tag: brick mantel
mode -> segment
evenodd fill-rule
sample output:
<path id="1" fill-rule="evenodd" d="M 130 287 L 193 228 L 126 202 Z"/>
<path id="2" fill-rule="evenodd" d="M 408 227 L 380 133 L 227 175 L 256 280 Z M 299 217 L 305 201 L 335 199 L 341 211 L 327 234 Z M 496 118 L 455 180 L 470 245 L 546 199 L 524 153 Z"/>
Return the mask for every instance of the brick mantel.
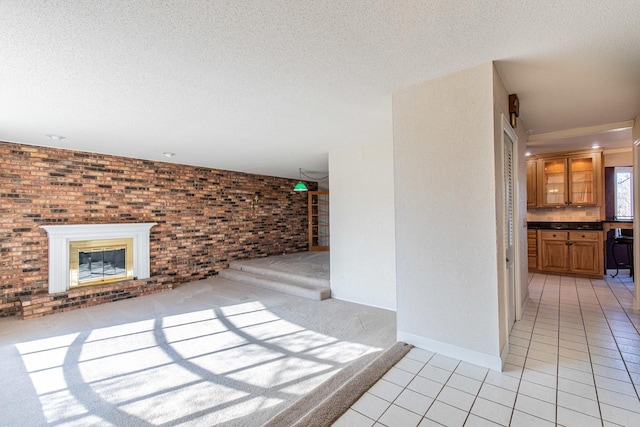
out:
<path id="1" fill-rule="evenodd" d="M 69 274 L 69 243 L 75 241 L 126 238 L 133 238 L 133 258 L 134 262 L 133 269 L 135 279 L 145 279 L 150 277 L 149 250 L 149 241 L 150 229 L 158 223 L 95 224 L 57 225 L 40 226 L 47 231 L 49 242 L 49 286 L 48 290 L 50 294 L 62 292 L 69 290 L 70 279 Z"/>

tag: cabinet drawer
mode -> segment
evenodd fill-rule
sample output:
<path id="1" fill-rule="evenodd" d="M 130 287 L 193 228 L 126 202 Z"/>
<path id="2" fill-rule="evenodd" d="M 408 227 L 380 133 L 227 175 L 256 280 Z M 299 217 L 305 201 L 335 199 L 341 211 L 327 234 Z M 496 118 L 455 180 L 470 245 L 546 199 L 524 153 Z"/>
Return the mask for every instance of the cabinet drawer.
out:
<path id="1" fill-rule="evenodd" d="M 569 232 L 565 231 L 551 231 L 543 230 L 545 231 L 541 231 L 541 239 L 544 240 L 568 240 Z"/>
<path id="2" fill-rule="evenodd" d="M 569 231 L 569 240 L 574 241 L 598 241 L 601 234 L 601 232 L 595 231 Z"/>

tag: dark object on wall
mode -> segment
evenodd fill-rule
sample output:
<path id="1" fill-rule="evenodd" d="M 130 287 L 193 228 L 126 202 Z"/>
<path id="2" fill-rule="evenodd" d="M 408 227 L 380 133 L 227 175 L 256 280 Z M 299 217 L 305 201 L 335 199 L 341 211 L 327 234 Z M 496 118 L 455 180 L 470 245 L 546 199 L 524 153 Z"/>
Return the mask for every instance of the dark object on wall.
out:
<path id="1" fill-rule="evenodd" d="M 510 94 L 508 98 L 509 102 L 510 123 L 514 130 L 517 126 L 517 122 L 516 118 L 519 117 L 519 100 L 517 94 Z"/>

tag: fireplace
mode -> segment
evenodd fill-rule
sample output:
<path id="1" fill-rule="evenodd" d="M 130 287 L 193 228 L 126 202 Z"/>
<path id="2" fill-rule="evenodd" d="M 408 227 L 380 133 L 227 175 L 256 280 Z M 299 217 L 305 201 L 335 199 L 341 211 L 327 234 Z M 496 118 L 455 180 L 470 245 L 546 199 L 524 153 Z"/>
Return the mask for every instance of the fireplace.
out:
<path id="1" fill-rule="evenodd" d="M 149 255 L 149 241 L 150 229 L 157 223 L 133 223 L 127 224 L 54 225 L 42 226 L 47 232 L 49 240 L 49 293 L 65 292 L 72 288 L 111 283 L 119 281 L 150 278 Z"/>
<path id="2" fill-rule="evenodd" d="M 104 284 L 133 279 L 133 239 L 129 238 L 122 239 L 107 239 L 80 241 L 70 241 L 69 248 L 70 288 L 81 286 Z"/>

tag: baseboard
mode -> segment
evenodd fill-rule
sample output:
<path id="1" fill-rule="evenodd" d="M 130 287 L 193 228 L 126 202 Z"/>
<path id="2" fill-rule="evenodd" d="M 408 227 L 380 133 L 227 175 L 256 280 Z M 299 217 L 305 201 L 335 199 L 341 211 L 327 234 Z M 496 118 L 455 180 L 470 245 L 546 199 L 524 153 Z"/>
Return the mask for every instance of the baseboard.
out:
<path id="1" fill-rule="evenodd" d="M 529 299 L 529 293 L 528 290 L 525 296 L 522 300 L 520 309 L 519 314 L 520 314 L 520 318 L 518 318 L 515 320 L 520 321 L 525 312 L 526 308 L 527 302 Z"/>
<path id="2" fill-rule="evenodd" d="M 382 309 L 390 311 L 397 312 L 397 310 L 398 309 L 379 305 L 377 305 L 366 302 L 344 298 L 339 295 L 335 295 L 333 289 L 331 289 L 332 295 L 331 293 L 331 298 L 334 299 L 346 302 L 353 303 L 370 307 Z"/>
<path id="3" fill-rule="evenodd" d="M 503 348 L 500 355 L 501 361 L 501 367 L 500 371 L 502 371 L 506 362 L 507 358 L 509 354 L 510 348 L 508 341 L 503 347 Z"/>
<path id="4" fill-rule="evenodd" d="M 449 357 L 457 359 L 473 364 L 491 369 L 498 372 L 502 371 L 503 362 L 502 355 L 491 355 L 434 340 L 402 331 L 397 331 L 397 340 L 430 351 Z"/>

